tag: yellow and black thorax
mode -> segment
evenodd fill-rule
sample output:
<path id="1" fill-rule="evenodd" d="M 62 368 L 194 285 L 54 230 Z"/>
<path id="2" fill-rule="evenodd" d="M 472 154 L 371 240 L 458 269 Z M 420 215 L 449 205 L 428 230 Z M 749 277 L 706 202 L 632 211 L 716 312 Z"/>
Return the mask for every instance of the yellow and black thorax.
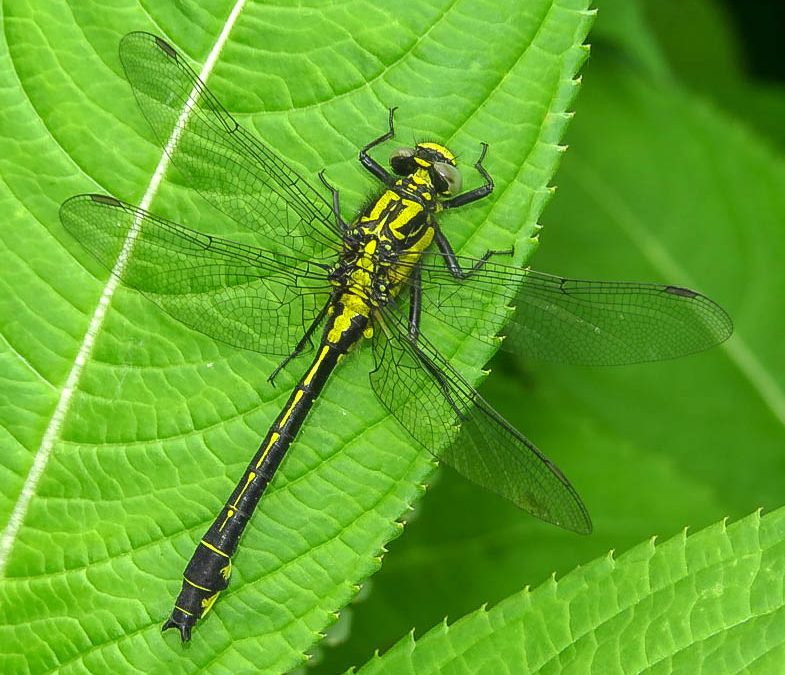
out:
<path id="1" fill-rule="evenodd" d="M 447 148 L 435 143 L 422 143 L 413 148 L 401 149 L 392 155 L 390 162 L 393 169 L 400 177 L 393 181 L 382 194 L 368 204 L 348 227 L 344 237 L 344 247 L 339 261 L 331 276 L 336 289 L 336 302 L 342 309 L 349 308 L 369 321 L 374 312 L 394 298 L 411 275 L 421 257 L 433 241 L 436 231 L 435 215 L 441 208 L 439 198 L 460 188 L 460 176 L 455 168 L 455 157 Z"/>

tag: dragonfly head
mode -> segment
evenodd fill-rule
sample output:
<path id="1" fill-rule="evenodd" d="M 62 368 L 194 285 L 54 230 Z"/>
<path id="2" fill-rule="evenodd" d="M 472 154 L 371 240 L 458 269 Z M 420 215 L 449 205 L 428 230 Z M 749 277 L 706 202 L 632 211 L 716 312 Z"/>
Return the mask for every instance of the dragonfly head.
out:
<path id="1" fill-rule="evenodd" d="M 437 194 L 455 194 L 460 192 L 462 181 L 460 172 L 456 166 L 456 159 L 452 152 L 442 145 L 432 142 L 418 143 L 414 148 L 402 148 L 395 151 L 390 158 L 390 164 L 394 172 L 400 176 L 412 175 L 418 172 L 427 176 Z"/>

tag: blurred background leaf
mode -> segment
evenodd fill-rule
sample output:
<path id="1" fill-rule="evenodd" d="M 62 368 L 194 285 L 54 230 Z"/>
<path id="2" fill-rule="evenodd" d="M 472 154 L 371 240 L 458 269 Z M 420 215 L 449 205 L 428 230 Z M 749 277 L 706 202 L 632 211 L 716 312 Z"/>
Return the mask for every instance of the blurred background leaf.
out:
<path id="1" fill-rule="evenodd" d="M 320 654 L 324 674 L 365 662 L 375 649 L 383 649 L 413 628 L 420 634 L 446 617 L 454 620 L 486 602 L 496 602 L 528 584 L 538 585 L 554 571 L 560 575 L 612 549 L 622 551 L 652 535 L 672 536 L 685 526 L 701 527 L 727 516 L 737 518 L 759 507 L 781 506 L 785 464 L 785 397 L 782 376 L 785 359 L 781 338 L 785 313 L 785 165 L 780 148 L 783 128 L 778 106 L 780 85 L 755 81 L 731 16 L 719 2 L 640 2 L 598 0 L 599 16 L 591 35 L 592 53 L 567 139 L 570 146 L 555 181 L 560 189 L 542 217 L 541 246 L 532 264 L 543 271 L 579 277 L 663 281 L 694 287 L 721 303 L 736 321 L 736 335 L 720 349 L 674 362 L 617 369 L 559 368 L 498 356 L 483 391 L 497 407 L 561 466 L 587 501 L 595 524 L 595 533 L 584 539 L 537 523 L 447 471 L 421 504 L 404 537 L 394 543 L 366 596 L 346 617 L 348 640 Z"/>
<path id="2" fill-rule="evenodd" d="M 617 558 L 608 554 L 568 574 L 561 580 L 550 579 L 536 589 L 516 593 L 490 609 L 482 608 L 449 625 L 443 623 L 415 642 L 410 633 L 384 655 L 373 659 L 358 671 L 364 675 L 376 673 L 508 672 L 515 663 L 517 673 L 623 673 L 654 672 L 776 673 L 785 657 L 782 629 L 785 606 L 785 510 L 780 509 L 761 518 L 758 512 L 728 526 L 724 520 L 688 537 L 685 531 L 662 543 L 644 542 Z"/>

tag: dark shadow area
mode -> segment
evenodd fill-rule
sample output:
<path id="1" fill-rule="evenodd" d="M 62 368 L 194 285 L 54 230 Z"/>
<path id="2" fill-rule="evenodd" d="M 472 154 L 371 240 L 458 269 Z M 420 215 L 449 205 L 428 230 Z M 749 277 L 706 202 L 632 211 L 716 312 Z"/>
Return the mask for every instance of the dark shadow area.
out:
<path id="1" fill-rule="evenodd" d="M 785 81 L 785 3 L 781 0 L 724 0 L 723 4 L 735 25 L 740 44 L 743 50 L 748 72 L 753 78 L 779 82 Z"/>

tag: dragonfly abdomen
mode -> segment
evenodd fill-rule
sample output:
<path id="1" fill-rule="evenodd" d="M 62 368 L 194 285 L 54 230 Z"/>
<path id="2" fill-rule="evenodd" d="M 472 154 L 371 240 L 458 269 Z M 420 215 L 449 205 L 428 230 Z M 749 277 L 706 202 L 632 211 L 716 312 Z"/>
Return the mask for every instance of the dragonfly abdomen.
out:
<path id="1" fill-rule="evenodd" d="M 298 433 L 313 405 L 342 356 L 362 337 L 369 320 L 364 300 L 351 294 L 344 294 L 333 304 L 316 357 L 293 390 L 286 404 L 270 428 L 255 455 L 221 511 L 197 547 L 184 572 L 182 586 L 171 615 L 163 628 L 177 627 L 183 640 L 188 640 L 193 626 L 211 608 L 221 591 L 228 586 L 231 569 L 231 558 L 236 550 L 243 532 L 265 490 Z"/>

